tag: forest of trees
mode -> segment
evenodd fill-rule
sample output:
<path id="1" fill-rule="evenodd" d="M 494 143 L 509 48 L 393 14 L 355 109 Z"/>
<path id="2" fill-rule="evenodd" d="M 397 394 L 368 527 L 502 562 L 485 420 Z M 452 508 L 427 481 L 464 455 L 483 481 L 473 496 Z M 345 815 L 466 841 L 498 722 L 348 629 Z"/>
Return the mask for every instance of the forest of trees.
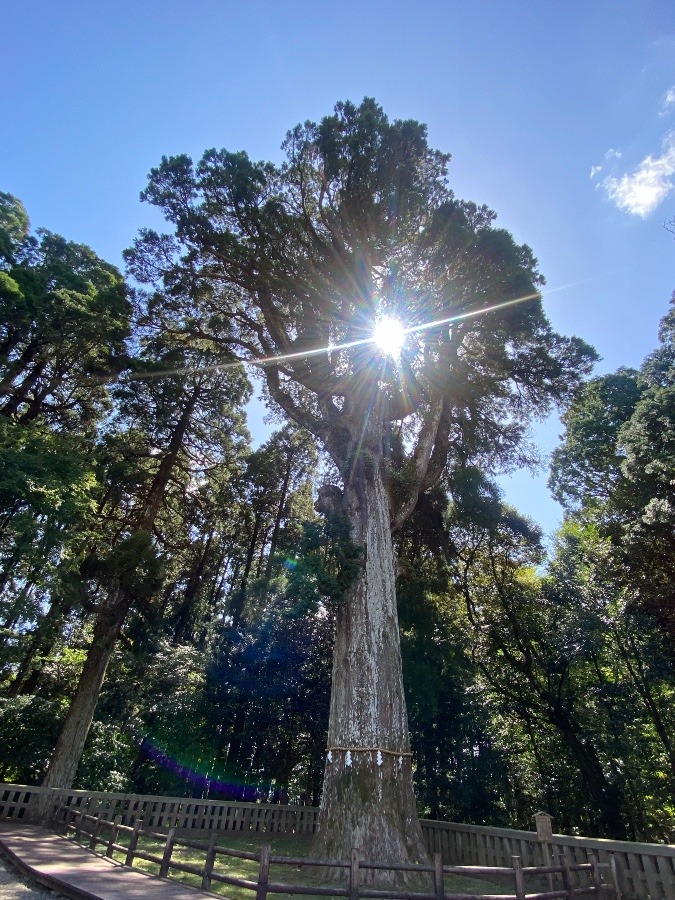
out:
<path id="1" fill-rule="evenodd" d="M 267 380 L 271 422 L 277 428 L 255 449 L 245 423 L 252 387 L 243 367 L 234 364 L 233 319 L 239 344 L 262 356 L 282 339 L 257 329 L 247 306 L 219 306 L 205 288 L 202 271 L 249 271 L 250 244 L 230 245 L 202 211 L 226 189 L 242 233 L 255 234 L 264 214 L 266 236 L 286 228 L 281 211 L 262 206 L 252 195 L 279 177 L 237 154 L 205 156 L 193 176 L 184 157 L 166 160 L 155 170 L 144 198 L 162 206 L 177 237 L 145 232 L 127 254 L 127 279 L 87 247 L 31 226 L 22 202 L 0 193 L 0 779 L 19 783 L 318 805 L 325 769 L 334 635 L 346 593 L 365 565 L 348 516 L 329 490 L 341 465 L 338 426 L 317 440 L 308 400 L 306 427 L 292 414 L 305 395 L 338 377 L 326 364 L 299 365 Z M 427 468 L 410 494 L 412 475 L 405 456 L 415 435 L 405 428 L 387 428 L 397 417 L 383 412 L 392 494 L 406 510 L 392 530 L 404 682 L 419 815 L 463 822 L 530 828 L 536 809 L 553 814 L 555 830 L 647 841 L 675 841 L 675 297 L 664 316 L 654 350 L 638 369 L 591 377 L 592 348 L 550 333 L 541 312 L 527 305 L 468 329 L 465 346 L 482 347 L 481 365 L 458 353 L 461 330 L 431 334 L 414 381 L 419 397 L 388 396 L 391 405 L 408 400 L 423 423 L 427 393 L 431 412 L 439 378 L 428 374 L 428 360 L 451 359 L 468 373 L 461 404 L 439 406 L 435 424 L 445 443 L 443 459 L 428 451 Z M 498 276 L 523 292 L 537 285 L 536 261 L 493 224 L 493 213 L 447 195 L 429 224 L 465 258 L 471 243 L 472 260 L 461 275 L 467 293 L 480 283 L 488 307 Z M 533 460 L 526 423 L 563 405 L 563 436 L 552 458 L 550 489 L 565 509 L 565 519 L 550 551 L 537 525 L 504 503 L 493 478 L 501 471 Z M 309 125 L 288 135 L 289 168 L 307 175 L 306 146 L 334 153 L 335 179 L 342 177 L 336 149 L 351 120 L 422 147 L 422 136 L 375 119 L 374 108 L 345 106 L 312 134 Z M 287 352 L 321 339 L 323 323 L 308 288 L 293 325 Z M 264 246 L 270 268 L 265 278 L 287 271 L 286 236 Z M 186 196 L 199 178 L 206 200 L 187 215 L 176 198 Z M 331 407 L 340 424 L 363 415 L 357 404 L 350 420 L 347 400 Z M 296 233 L 297 247 L 315 247 L 326 238 Z M 443 171 L 443 158 L 421 149 L 426 167 Z M 517 392 L 507 396 L 504 372 L 519 371 Z M 440 265 L 437 233 L 425 266 Z M 241 275 L 237 290 L 262 293 Z M 61 762 L 46 772 L 58 740 Z"/>

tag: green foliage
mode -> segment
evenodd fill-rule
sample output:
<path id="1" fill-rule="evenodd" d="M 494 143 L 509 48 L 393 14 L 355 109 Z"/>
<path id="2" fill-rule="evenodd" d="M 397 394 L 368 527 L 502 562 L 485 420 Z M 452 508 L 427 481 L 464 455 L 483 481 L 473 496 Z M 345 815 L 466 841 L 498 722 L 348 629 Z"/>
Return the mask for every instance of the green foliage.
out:
<path id="1" fill-rule="evenodd" d="M 172 291 L 173 300 L 200 322 L 200 336 L 228 321 L 232 328 L 217 339 L 248 358 L 284 354 L 284 371 L 266 365 L 263 370 L 271 399 L 293 420 L 318 437 L 345 478 L 358 471 L 364 477 L 382 463 L 382 440 L 391 423 L 405 421 L 397 449 L 416 463 L 410 468 L 398 463 L 390 468 L 394 517 L 407 515 L 423 485 L 427 489 L 455 464 L 517 465 L 531 457 L 523 439 L 528 420 L 568 397 L 596 356 L 584 342 L 555 335 L 543 314 L 537 288 L 543 282 L 530 247 L 517 245 L 506 230 L 493 228 L 494 212 L 455 198 L 446 181 L 449 156 L 429 148 L 425 126 L 413 121 L 390 121 L 375 101 L 367 97 L 361 104 L 337 103 L 333 114 L 290 130 L 284 145 L 284 164 L 254 163 L 245 153 L 209 150 L 196 165 L 185 155 L 164 159 L 152 172 L 142 198 L 161 209 L 175 234 L 143 233 L 126 255 L 133 275 L 143 282 Z M 351 342 L 370 336 L 376 315 L 384 310 L 401 316 L 413 330 L 399 370 Z M 426 471 L 421 470 L 415 443 L 431 441 L 432 454 Z M 422 327 L 438 320 L 453 320 L 451 329 Z M 301 351 L 322 349 L 328 352 L 304 357 Z M 364 422 L 373 433 L 364 441 Z"/>
<path id="2" fill-rule="evenodd" d="M 25 423 L 43 417 L 54 427 L 76 429 L 91 425 L 104 410 L 107 400 L 105 380 L 123 368 L 131 308 L 124 283 L 118 271 L 100 259 L 86 246 L 72 243 L 47 231 L 38 231 L 37 237 L 27 237 L 16 247 L 0 283 L 0 414 Z"/>
<path id="3" fill-rule="evenodd" d="M 13 521 L 18 514 L 30 511 L 33 519 L 47 517 L 52 518 L 57 526 L 62 526 L 84 515 L 93 502 L 92 491 L 95 481 L 91 459 L 87 454 L 87 444 L 76 434 L 56 434 L 43 423 L 36 422 L 21 426 L 0 418 L 0 508 L 11 512 Z"/>
<path id="4" fill-rule="evenodd" d="M 566 429 L 564 444 L 553 452 L 549 485 L 555 499 L 567 507 L 577 507 L 581 502 L 589 506 L 592 502 L 606 500 L 620 478 L 624 453 L 618 441 L 621 428 L 631 417 L 642 392 L 637 371 L 621 368 L 614 374 L 594 378 L 583 386 L 574 402 L 561 418 Z"/>
<path id="5" fill-rule="evenodd" d="M 24 696 L 12 699 L 0 699 L 0 744 L 3 748 L 2 757 L 0 764 L 0 777 L 4 781 L 22 784 L 37 784 L 43 776 L 49 756 L 57 737 L 61 722 L 65 714 L 66 704 L 62 698 L 49 700 L 39 696 Z"/>
<path id="6" fill-rule="evenodd" d="M 0 265 L 11 265 L 14 261 L 16 252 L 25 242 L 28 236 L 30 225 L 28 216 L 24 206 L 19 199 L 6 192 L 0 192 Z M 2 283 L 2 277 L 4 273 L 0 272 L 0 286 Z"/>
<path id="7" fill-rule="evenodd" d="M 494 742 L 485 704 L 479 702 L 476 690 L 477 670 L 470 657 L 468 644 L 462 631 L 462 611 L 454 597 L 448 595 L 447 579 L 444 592 L 437 592 L 440 585 L 435 567 L 418 559 L 414 567 L 415 575 L 407 574 L 400 579 L 397 593 L 401 632 L 404 680 L 415 763 L 415 786 L 420 814 L 430 818 L 479 824 L 507 824 L 510 819 L 504 795 L 508 785 L 506 761 Z"/>
<path id="8" fill-rule="evenodd" d="M 94 720 L 90 729 L 74 787 L 79 789 L 118 792 L 128 792 L 134 787 L 130 776 L 137 753 L 137 748 L 127 732 L 123 731 L 116 723 L 106 723 Z"/>
<path id="9" fill-rule="evenodd" d="M 283 166 L 254 162 L 244 153 L 210 150 L 196 166 L 185 156 L 161 160 L 143 196 L 164 210 L 176 234 L 143 233 L 127 256 L 134 274 L 151 292 L 129 294 L 118 272 L 86 247 L 31 227 L 20 200 L 0 192 L 0 640 L 4 696 L 0 703 L 1 778 L 33 784 L 42 777 L 102 612 L 117 597 L 121 631 L 76 779 L 79 787 L 317 802 L 323 773 L 334 619 L 362 569 L 362 551 L 352 542 L 352 523 L 337 503 L 319 520 L 312 509 L 317 476 L 316 436 L 344 476 L 384 474 L 396 525 L 400 631 L 420 812 L 448 819 L 528 828 L 537 807 L 553 813 L 557 828 L 672 842 L 675 838 L 675 676 L 673 672 L 675 523 L 675 310 L 663 319 L 658 347 L 637 371 L 623 368 L 578 386 L 595 355 L 587 344 L 552 333 L 535 292 L 543 282 L 531 251 L 495 225 L 493 211 L 455 198 L 445 180 L 449 157 L 428 148 L 424 125 L 388 119 L 374 101 L 338 104 L 333 114 L 288 132 Z M 234 354 L 254 358 L 350 343 L 368 335 L 381 302 L 412 326 L 454 317 L 452 328 L 418 329 L 396 368 L 359 348 L 301 357 L 265 369 L 270 400 L 308 430 L 288 425 L 251 453 L 242 408 L 251 390 Z M 554 454 L 550 487 L 569 512 L 547 563 L 537 526 L 503 505 L 490 474 L 532 459 L 524 435 L 528 420 L 569 399 L 563 444 Z M 424 445 L 430 462 L 425 473 L 418 464 Z"/>
<path id="10" fill-rule="evenodd" d="M 361 569 L 362 549 L 354 544 L 351 535 L 351 524 L 345 513 L 334 511 L 327 515 L 322 523 L 310 522 L 304 524 L 298 550 L 288 562 L 288 571 L 285 595 L 291 606 L 288 614 L 292 617 L 302 617 L 323 607 L 333 610 L 344 601 L 347 593 L 357 578 Z"/>
<path id="11" fill-rule="evenodd" d="M 161 584 L 163 575 L 162 562 L 159 556 L 151 534 L 140 529 L 121 539 L 107 552 L 100 553 L 95 557 L 89 556 L 84 562 L 81 570 L 84 577 L 95 580 L 102 585 L 111 586 L 119 586 L 121 590 L 132 594 L 136 603 L 141 603 L 152 595 Z"/>
<path id="12" fill-rule="evenodd" d="M 551 482 L 559 498 L 566 499 L 585 518 L 594 521 L 600 532 L 611 540 L 615 569 L 618 573 L 617 594 L 627 589 L 632 595 L 632 602 L 656 616 L 668 638 L 671 648 L 675 647 L 675 607 L 672 583 L 672 572 L 675 559 L 675 367 L 675 299 L 661 324 L 659 348 L 647 357 L 639 373 L 626 370 L 590 382 L 578 395 L 566 416 L 567 428 L 563 445 L 555 453 Z"/>
<path id="13" fill-rule="evenodd" d="M 20 201 L 8 194 L 0 194 L 0 520 L 3 526 L 0 542 L 0 606 L 4 627 L 1 657 L 10 674 L 22 651 L 45 658 L 40 640 L 24 640 L 24 630 L 40 623 L 51 598 L 66 611 L 65 596 L 93 527 L 99 485 L 93 451 L 97 426 L 109 409 L 109 395 L 105 381 L 124 366 L 131 308 L 121 274 L 88 248 L 43 230 L 30 235 L 28 217 Z"/>

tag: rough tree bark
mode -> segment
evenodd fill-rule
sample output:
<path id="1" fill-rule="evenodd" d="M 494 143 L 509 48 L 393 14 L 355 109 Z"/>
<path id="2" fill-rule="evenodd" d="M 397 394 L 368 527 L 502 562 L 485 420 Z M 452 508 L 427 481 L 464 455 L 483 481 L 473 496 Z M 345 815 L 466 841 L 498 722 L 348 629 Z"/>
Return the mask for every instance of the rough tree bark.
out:
<path id="1" fill-rule="evenodd" d="M 379 461 L 372 466 L 359 465 L 361 470 L 345 489 L 345 507 L 353 528 L 353 541 L 363 548 L 362 573 L 337 613 L 328 745 L 318 831 L 312 852 L 323 858 L 339 858 L 348 843 L 366 849 L 369 860 L 398 862 L 427 860 L 427 854 L 418 820 L 412 784 L 411 755 L 403 684 L 396 600 L 394 556 L 391 538 L 389 505 Z"/>
<path id="2" fill-rule="evenodd" d="M 337 610 L 327 751 L 317 834 L 311 850 L 318 858 L 344 858 L 345 847 L 358 847 L 368 860 L 397 863 L 429 862 L 418 818 L 412 780 L 412 761 L 403 680 L 396 596 L 391 504 L 386 484 L 386 461 L 383 445 L 386 402 L 379 389 L 376 375 L 370 377 L 370 388 L 361 399 L 362 415 L 354 415 L 348 451 L 342 461 L 343 482 L 342 509 L 351 523 L 351 540 L 362 549 L 360 573 Z M 384 884 L 412 884 L 419 880 L 399 872 L 363 872 L 368 881 Z M 338 443 L 329 439 L 333 457 L 339 459 Z"/>

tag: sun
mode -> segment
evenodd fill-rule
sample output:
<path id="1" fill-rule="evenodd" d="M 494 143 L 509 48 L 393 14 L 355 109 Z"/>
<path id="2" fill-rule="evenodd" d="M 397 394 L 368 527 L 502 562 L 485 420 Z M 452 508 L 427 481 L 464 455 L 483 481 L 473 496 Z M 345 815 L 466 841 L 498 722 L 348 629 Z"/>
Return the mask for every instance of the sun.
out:
<path id="1" fill-rule="evenodd" d="M 400 356 L 401 349 L 406 337 L 406 331 L 402 323 L 397 319 L 393 317 L 385 315 L 377 321 L 373 334 L 373 340 L 376 346 L 382 354 L 396 358 Z"/>

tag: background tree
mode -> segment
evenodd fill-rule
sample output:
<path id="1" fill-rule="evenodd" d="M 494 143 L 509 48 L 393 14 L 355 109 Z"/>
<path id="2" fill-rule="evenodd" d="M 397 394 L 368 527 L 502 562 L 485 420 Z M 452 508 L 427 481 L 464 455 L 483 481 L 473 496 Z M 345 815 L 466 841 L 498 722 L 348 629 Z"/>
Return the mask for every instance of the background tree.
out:
<path id="1" fill-rule="evenodd" d="M 375 858 L 401 861 L 425 856 L 412 791 L 409 738 L 401 672 L 391 536 L 443 473 L 468 457 L 512 463 L 527 456 L 521 442 L 528 420 L 566 398 L 595 355 L 583 342 L 554 334 L 543 314 L 537 288 L 541 283 L 531 251 L 494 226 L 491 210 L 455 199 L 445 180 L 448 156 L 428 148 L 425 127 L 413 121 L 389 122 L 379 106 L 368 98 L 359 106 L 344 102 L 318 124 L 306 123 L 287 134 L 284 164 L 253 163 L 245 153 L 209 150 L 195 167 L 186 155 L 164 160 L 152 173 L 142 197 L 160 208 L 176 231 L 173 237 L 144 231 L 127 257 L 135 278 L 161 284 L 191 315 L 196 339 L 225 321 L 230 332 L 225 342 L 248 361 L 261 364 L 272 401 L 320 441 L 340 473 L 342 498 L 332 494 L 351 522 L 352 540 L 364 550 L 362 570 L 338 609 L 327 758 L 317 852 L 337 858 L 357 844 Z M 370 341 L 376 321 L 385 314 L 399 316 L 410 334 L 399 363 L 374 352 Z"/>
<path id="2" fill-rule="evenodd" d="M 252 578 L 264 578 L 263 592 L 279 562 L 276 558 L 283 522 L 288 516 L 288 506 L 291 494 L 299 488 L 317 466 L 318 459 L 314 440 L 295 426 L 288 426 L 276 432 L 257 450 L 250 454 L 244 479 L 247 485 L 247 502 L 242 509 L 238 530 L 246 533 L 246 545 L 241 563 L 241 573 L 237 590 L 231 594 L 230 615 L 235 629 L 239 626 L 247 597 L 247 590 Z"/>
<path id="3" fill-rule="evenodd" d="M 122 461 L 116 456 L 109 457 L 112 478 L 102 479 L 107 488 L 101 514 L 107 527 L 99 537 L 107 543 L 92 546 L 81 567 L 81 577 L 95 597 L 96 609 L 91 641 L 78 685 L 42 784 L 51 787 L 71 787 L 90 726 L 106 670 L 122 628 L 132 606 L 147 605 L 160 588 L 163 580 L 163 535 L 169 537 L 176 518 L 182 520 L 182 501 L 207 468 L 236 446 L 243 420 L 238 408 L 248 395 L 248 383 L 240 369 L 222 371 L 213 363 L 223 362 L 221 354 L 202 348 L 195 354 L 169 342 L 161 332 L 149 338 L 137 365 L 137 377 L 119 385 L 119 415 L 126 428 L 124 448 L 132 454 Z"/>
<path id="4" fill-rule="evenodd" d="M 532 569 L 543 561 L 539 532 L 507 508 L 490 528 L 478 527 L 453 533 L 460 550 L 457 579 L 466 602 L 468 619 L 474 631 L 474 652 L 485 679 L 511 711 L 536 728 L 543 722 L 556 728 L 578 766 L 598 812 L 598 823 L 592 823 L 607 835 L 626 838 L 617 788 L 606 777 L 597 749 L 580 719 L 587 708 L 584 676 L 571 668 L 578 660 L 585 666 L 587 657 L 597 650 L 599 622 L 580 619 L 572 604 L 563 604 L 560 597 L 547 596 Z"/>
<path id="5" fill-rule="evenodd" d="M 660 346 L 646 358 L 638 373 L 625 370 L 593 380 L 580 391 L 565 418 L 566 429 L 561 447 L 554 452 L 551 483 L 558 499 L 579 516 L 592 520 L 611 541 L 620 582 L 630 579 L 634 603 L 658 619 L 674 654 L 675 644 L 675 600 L 672 576 L 675 560 L 674 528 L 675 492 L 675 458 L 673 454 L 675 411 L 675 301 L 671 301 L 671 309 L 661 322 L 659 333 Z"/>
<path id="6" fill-rule="evenodd" d="M 125 340 L 130 328 L 131 306 L 121 274 L 83 245 L 75 244 L 42 229 L 32 236 L 27 213 L 18 198 L 0 193 L 0 522 L 0 603 L 6 659 L 9 664 L 20 658 L 23 629 L 38 617 L 52 585 L 65 577 L 75 538 L 90 527 L 95 476 L 91 457 L 97 426 L 110 409 L 110 396 L 104 380 L 126 366 Z"/>
<path id="7" fill-rule="evenodd" d="M 395 537 L 398 566 L 397 595 L 401 632 L 403 672 L 415 764 L 414 780 L 420 813 L 427 818 L 483 824 L 505 824 L 513 820 L 508 767 L 495 745 L 489 709 L 479 689 L 480 671 L 471 655 L 471 641 L 467 639 L 464 603 L 452 584 L 454 553 L 449 555 L 446 523 L 447 493 L 439 483 L 417 506 L 411 517 Z"/>

